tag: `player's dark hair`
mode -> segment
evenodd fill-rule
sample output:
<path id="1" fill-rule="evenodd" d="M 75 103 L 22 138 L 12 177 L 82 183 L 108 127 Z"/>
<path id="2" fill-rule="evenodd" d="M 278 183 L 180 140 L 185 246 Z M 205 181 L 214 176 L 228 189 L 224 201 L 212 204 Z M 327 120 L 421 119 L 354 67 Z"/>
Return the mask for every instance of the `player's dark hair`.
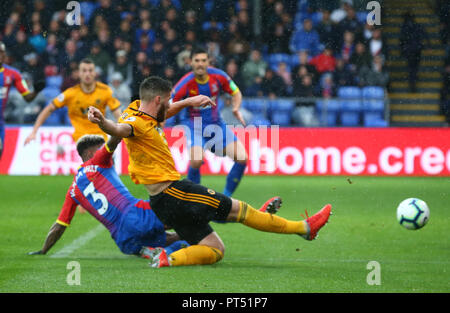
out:
<path id="1" fill-rule="evenodd" d="M 165 79 L 155 76 L 151 76 L 143 80 L 140 85 L 139 92 L 139 96 L 141 101 L 149 101 L 153 100 L 157 95 L 161 96 L 171 92 L 172 88 L 172 83 Z"/>
<path id="2" fill-rule="evenodd" d="M 90 58 L 83 58 L 80 62 L 79 64 L 94 64 L 95 66 L 95 62 Z"/>
<path id="3" fill-rule="evenodd" d="M 85 161 L 85 155 L 88 150 L 93 147 L 96 147 L 105 143 L 103 136 L 97 135 L 84 135 L 78 140 L 76 145 L 77 151 L 81 158 Z"/>
<path id="4" fill-rule="evenodd" d="M 195 55 L 200 54 L 207 54 L 209 57 L 209 54 L 207 50 L 205 48 L 201 47 L 195 47 L 191 52 L 190 56 L 191 60 Z"/>

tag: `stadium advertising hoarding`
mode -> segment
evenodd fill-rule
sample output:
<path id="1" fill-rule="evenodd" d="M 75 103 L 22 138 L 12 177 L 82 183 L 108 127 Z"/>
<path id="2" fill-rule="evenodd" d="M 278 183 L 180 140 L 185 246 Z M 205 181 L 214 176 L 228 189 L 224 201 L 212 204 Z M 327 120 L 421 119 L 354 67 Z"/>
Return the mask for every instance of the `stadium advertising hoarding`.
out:
<path id="1" fill-rule="evenodd" d="M 445 128 L 385 128 L 381 129 L 367 128 L 250 128 L 235 128 L 236 133 L 246 147 L 249 159 L 246 175 L 359 175 L 392 176 L 450 176 L 450 130 Z M 29 145 L 24 146 L 24 140 L 31 131 L 31 127 L 8 127 L 6 131 L 5 150 L 0 166 L 0 174 L 21 175 L 69 175 L 75 173 L 81 161 L 71 138 L 72 129 L 68 127 L 42 127 L 37 136 L 37 140 Z M 187 173 L 189 158 L 183 131 L 177 127 L 165 129 L 166 137 L 178 170 L 183 174 Z M 230 159 L 218 157 L 208 151 L 205 156 L 201 174 L 226 174 L 234 164 Z M 115 156 L 116 169 L 122 174 L 127 174 L 128 157 L 125 146 L 121 144 Z"/>

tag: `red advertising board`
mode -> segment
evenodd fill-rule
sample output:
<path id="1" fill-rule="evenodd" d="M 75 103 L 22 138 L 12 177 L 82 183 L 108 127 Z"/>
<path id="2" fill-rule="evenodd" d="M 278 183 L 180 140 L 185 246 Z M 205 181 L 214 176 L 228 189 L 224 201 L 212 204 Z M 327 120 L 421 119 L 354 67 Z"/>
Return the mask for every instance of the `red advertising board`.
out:
<path id="1" fill-rule="evenodd" d="M 235 128 L 235 132 L 245 145 L 248 157 L 247 175 L 376 175 L 385 176 L 450 176 L 450 129 L 444 128 L 278 128 L 248 128 Z M 73 142 L 58 142 L 57 138 L 68 138 L 67 133 L 71 128 L 41 128 L 42 135 L 29 147 L 24 147 L 23 141 L 32 128 L 7 128 L 4 155 L 0 163 L 0 174 L 22 175 L 59 174 L 72 174 L 78 161 Z M 164 129 L 176 166 L 180 173 L 185 174 L 190 163 L 184 135 L 180 128 Z M 202 174 L 226 174 L 234 163 L 231 159 L 218 157 L 207 151 L 204 159 L 205 163 L 202 167 Z M 128 156 L 123 144 L 116 155 L 116 169 L 123 174 L 127 174 Z M 48 140 L 50 132 L 55 140 Z"/>

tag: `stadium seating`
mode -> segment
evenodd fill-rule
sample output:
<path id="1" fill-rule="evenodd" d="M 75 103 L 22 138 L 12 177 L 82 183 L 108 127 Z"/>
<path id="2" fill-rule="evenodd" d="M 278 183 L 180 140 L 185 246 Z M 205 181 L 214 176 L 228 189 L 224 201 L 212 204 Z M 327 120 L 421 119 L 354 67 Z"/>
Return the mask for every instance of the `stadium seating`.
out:
<path id="1" fill-rule="evenodd" d="M 341 113 L 340 118 L 342 126 L 349 127 L 354 127 L 359 125 L 360 123 L 360 116 L 359 112 L 351 111 L 344 111 L 342 112 Z"/>
<path id="2" fill-rule="evenodd" d="M 320 122 L 321 126 L 332 126 L 330 127 L 337 126 L 338 114 L 341 110 L 341 104 L 339 100 L 335 99 L 328 99 L 326 100 L 320 100 L 316 101 L 316 111 L 318 115 Z"/>
<path id="3" fill-rule="evenodd" d="M 46 86 L 48 87 L 52 87 L 60 89 L 62 85 L 63 81 L 63 77 L 60 75 L 53 75 L 55 76 L 50 76 L 46 77 Z"/>
<path id="4" fill-rule="evenodd" d="M 42 91 L 47 101 L 48 102 L 49 102 L 59 95 L 61 92 L 60 88 L 46 86 Z"/>
<path id="5" fill-rule="evenodd" d="M 369 87 L 364 87 L 362 90 L 363 106 L 363 110 L 366 112 L 377 112 L 384 113 L 384 102 L 385 104 L 384 96 L 385 98 L 384 90 L 382 87 L 372 86 L 367 86 Z"/>
<path id="6" fill-rule="evenodd" d="M 292 100 L 282 99 L 276 99 L 278 100 L 273 100 L 269 102 L 269 107 L 270 117 L 272 124 L 283 126 L 291 126 L 291 118 L 293 110 L 295 105 Z"/>

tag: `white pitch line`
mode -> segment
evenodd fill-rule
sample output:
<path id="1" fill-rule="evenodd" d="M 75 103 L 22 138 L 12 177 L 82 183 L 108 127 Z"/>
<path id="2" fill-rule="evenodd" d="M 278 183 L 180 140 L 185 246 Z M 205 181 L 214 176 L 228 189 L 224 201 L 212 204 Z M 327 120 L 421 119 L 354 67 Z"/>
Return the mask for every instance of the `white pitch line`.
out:
<path id="1" fill-rule="evenodd" d="M 105 229 L 105 227 L 101 224 L 100 224 L 88 232 L 82 235 L 69 244 L 65 246 L 60 250 L 51 255 L 50 258 L 63 258 L 68 256 L 73 252 L 83 246 L 98 235 L 99 233 Z"/>

